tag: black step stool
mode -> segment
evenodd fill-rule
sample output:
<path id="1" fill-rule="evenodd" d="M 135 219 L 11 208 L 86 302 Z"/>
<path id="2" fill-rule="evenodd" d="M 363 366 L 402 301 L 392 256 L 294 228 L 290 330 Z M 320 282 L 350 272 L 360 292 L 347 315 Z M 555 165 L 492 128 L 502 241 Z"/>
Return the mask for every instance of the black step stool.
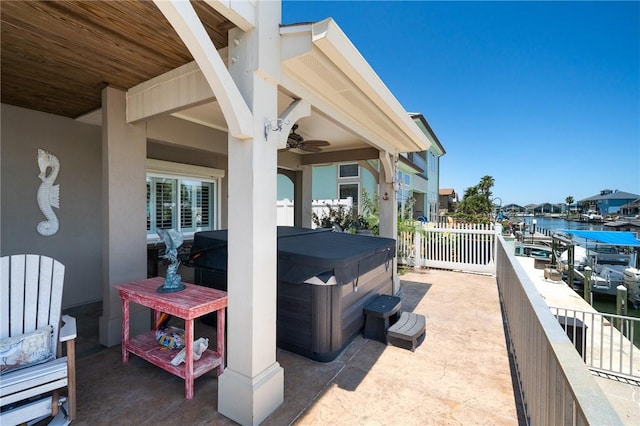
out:
<path id="1" fill-rule="evenodd" d="M 387 295 L 377 295 L 368 303 L 364 306 L 365 321 L 364 338 L 377 340 L 383 343 L 387 344 L 386 336 L 386 332 L 390 325 L 394 323 L 397 318 L 397 314 L 401 306 L 401 300 L 399 297 Z"/>
<path id="2" fill-rule="evenodd" d="M 426 319 L 424 315 L 403 311 L 398 321 L 387 330 L 387 340 L 391 345 L 409 349 L 409 345 L 412 352 L 415 350 L 418 345 L 418 340 L 425 335 L 426 325 Z"/>

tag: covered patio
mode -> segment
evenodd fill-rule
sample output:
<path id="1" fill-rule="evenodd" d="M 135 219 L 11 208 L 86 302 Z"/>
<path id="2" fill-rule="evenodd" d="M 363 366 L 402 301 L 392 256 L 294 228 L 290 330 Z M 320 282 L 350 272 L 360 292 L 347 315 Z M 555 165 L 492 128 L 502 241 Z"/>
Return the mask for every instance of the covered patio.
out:
<path id="1" fill-rule="evenodd" d="M 363 338 L 361 333 L 334 362 L 319 363 L 284 350 L 277 350 L 277 359 L 285 371 L 285 402 L 264 421 L 263 425 L 378 424 L 428 425 L 473 423 L 480 425 L 524 425 L 517 391 L 513 384 L 495 277 L 438 270 L 425 270 L 401 275 L 403 308 L 427 316 L 427 333 L 424 341 L 414 352 Z M 79 308 L 75 312 L 83 325 L 78 342 L 78 420 L 72 424 L 202 424 L 230 425 L 235 423 L 217 413 L 218 380 L 212 372 L 196 380 L 194 400 L 184 400 L 184 385 L 177 378 L 135 357 L 126 365 L 122 364 L 119 345 L 108 350 L 99 345 L 95 336 L 96 318 L 91 321 L 91 309 Z M 212 330 L 205 325 L 198 324 L 203 333 Z M 470 288 L 474 288 L 472 297 L 463 297 Z"/>
<path id="2" fill-rule="evenodd" d="M 102 347 L 119 346 L 122 336 L 122 307 L 115 285 L 147 278 L 147 248 L 157 229 L 171 228 L 173 222 L 149 210 L 160 209 L 179 224 L 185 212 L 152 190 L 153 179 L 173 179 L 178 192 L 195 177 L 207 182 L 208 228 L 229 230 L 227 367 L 218 380 L 217 411 L 242 424 L 259 424 L 284 402 L 284 370 L 276 358 L 276 202 L 277 173 L 285 174 L 295 183 L 295 226 L 311 226 L 312 166 L 347 161 L 360 163 L 376 178 L 380 198 L 380 236 L 396 238 L 396 163 L 399 153 L 427 150 L 432 137 L 422 132 L 334 21 L 282 25 L 280 1 L 157 1 L 151 2 L 38 1 L 1 3 L 2 83 L 2 255 L 34 252 L 55 258 L 66 266 L 64 309 L 96 303 L 101 307 L 97 333 Z M 61 226 L 51 236 L 38 235 L 34 226 L 43 219 L 35 198 L 38 186 L 36 155 L 39 149 L 54 154 L 59 161 L 60 200 L 54 211 Z M 132 333 L 150 329 L 150 312 L 139 306 L 131 312 Z M 288 143 L 295 124 L 302 140 L 327 140 L 319 152 Z M 393 293 L 400 291 L 398 276 L 393 276 Z M 196 222 L 200 220 L 195 210 L 186 212 Z M 185 238 L 199 230 L 193 225 Z"/>

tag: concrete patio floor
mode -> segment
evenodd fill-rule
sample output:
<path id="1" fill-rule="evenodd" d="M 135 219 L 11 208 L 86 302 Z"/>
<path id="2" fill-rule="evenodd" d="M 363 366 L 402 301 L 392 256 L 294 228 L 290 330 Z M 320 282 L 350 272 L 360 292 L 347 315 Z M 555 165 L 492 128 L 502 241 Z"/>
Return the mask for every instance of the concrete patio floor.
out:
<path id="1" fill-rule="evenodd" d="M 342 354 L 332 362 L 322 363 L 279 349 L 276 356 L 285 373 L 285 401 L 266 421 L 263 425 L 469 425 L 510 425 L 525 424 L 518 392 L 514 387 L 495 278 L 489 276 L 437 270 L 422 270 L 402 275 L 402 309 L 426 315 L 426 338 L 414 352 L 357 336 Z M 163 424 L 200 425 L 231 425 L 236 423 L 217 413 L 217 377 L 213 371 L 196 380 L 194 400 L 184 400 L 184 381 L 135 356 L 126 364 L 121 363 L 121 346 L 106 349 L 97 343 L 97 322 L 102 304 L 93 304 L 93 309 L 85 307 L 70 310 L 78 319 L 79 335 L 77 342 L 77 378 L 78 404 L 76 425 L 116 424 L 121 425 Z M 196 337 L 212 335 L 213 328 L 201 323 L 196 323 Z"/>

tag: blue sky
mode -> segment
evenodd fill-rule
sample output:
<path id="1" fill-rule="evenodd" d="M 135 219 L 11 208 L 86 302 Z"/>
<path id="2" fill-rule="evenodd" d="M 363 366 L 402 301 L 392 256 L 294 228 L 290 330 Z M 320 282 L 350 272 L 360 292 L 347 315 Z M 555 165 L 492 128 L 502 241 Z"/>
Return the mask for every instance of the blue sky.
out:
<path id="1" fill-rule="evenodd" d="M 573 196 L 576 201 L 597 194 L 604 188 L 640 194 L 640 2 L 483 2 L 365 1 L 292 1 L 284 0 L 282 22 L 286 24 L 333 18 L 407 111 L 423 113 L 447 152 L 441 159 L 440 186 L 453 188 L 461 194 L 486 174 L 495 177 L 493 194 L 502 200 L 502 204 L 564 203 L 566 196 Z"/>

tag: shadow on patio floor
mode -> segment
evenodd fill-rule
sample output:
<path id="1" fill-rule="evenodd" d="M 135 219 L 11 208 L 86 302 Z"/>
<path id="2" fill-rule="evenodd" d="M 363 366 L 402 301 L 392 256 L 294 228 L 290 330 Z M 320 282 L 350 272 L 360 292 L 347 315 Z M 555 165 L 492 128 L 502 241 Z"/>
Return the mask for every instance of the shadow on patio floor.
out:
<path id="1" fill-rule="evenodd" d="M 335 361 L 320 363 L 278 348 L 277 360 L 285 370 L 285 402 L 264 421 L 263 425 L 388 424 L 419 425 L 461 424 L 517 425 L 522 418 L 514 393 L 495 279 L 487 276 L 435 270 L 408 273 L 402 276 L 402 309 L 423 314 L 427 319 L 427 332 L 424 342 L 413 352 L 357 336 Z M 68 310 L 78 322 L 77 358 L 78 418 L 73 424 L 94 426 L 103 424 L 136 425 L 150 424 L 231 425 L 235 423 L 217 412 L 218 381 L 214 370 L 195 380 L 194 400 L 184 400 L 184 381 L 132 355 L 128 364 L 122 364 L 120 345 L 106 349 L 98 343 L 98 319 L 101 314 L 101 302 Z M 215 337 L 215 329 L 197 321 L 195 336 Z"/>

